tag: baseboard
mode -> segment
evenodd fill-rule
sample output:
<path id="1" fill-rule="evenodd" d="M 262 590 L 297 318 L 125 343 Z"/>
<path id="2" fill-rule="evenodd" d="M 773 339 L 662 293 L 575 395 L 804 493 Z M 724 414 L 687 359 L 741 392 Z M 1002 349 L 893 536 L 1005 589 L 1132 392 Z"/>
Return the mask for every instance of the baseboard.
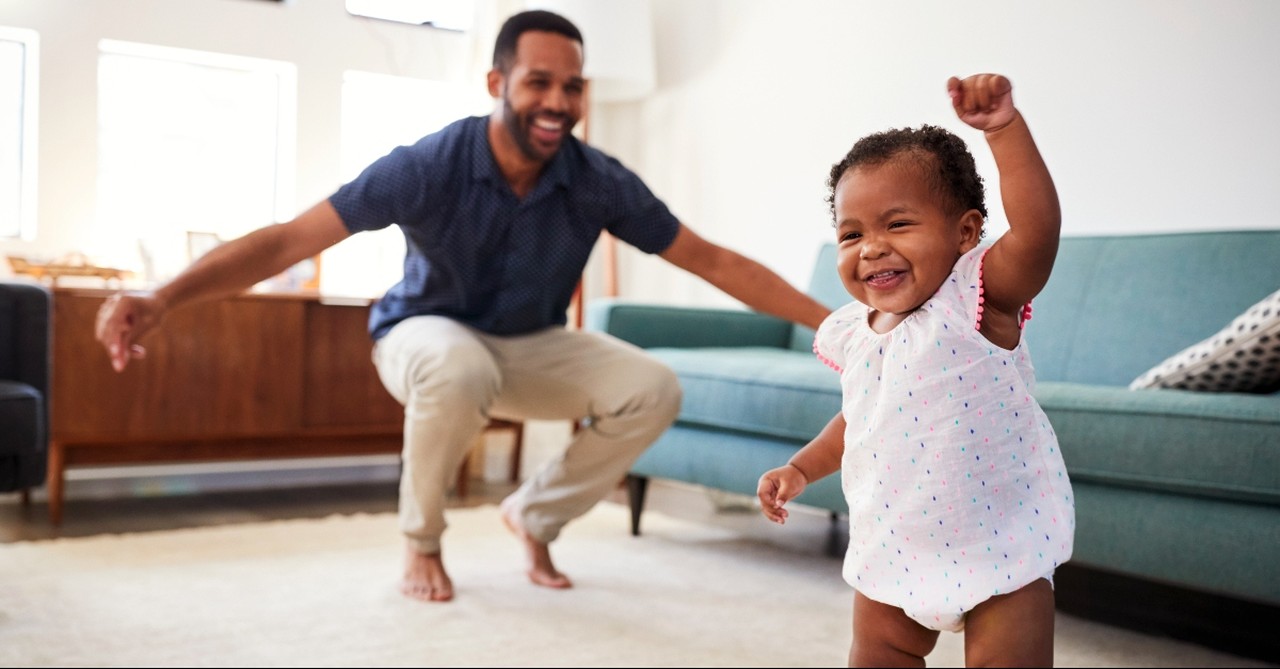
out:
<path id="1" fill-rule="evenodd" d="M 1057 610 L 1083 618 L 1152 635 L 1170 637 L 1238 655 L 1280 664 L 1280 637 L 1275 633 L 1280 626 L 1280 607 L 1193 590 L 1083 566 L 1067 564 L 1056 569 L 1054 581 Z"/>
<path id="2" fill-rule="evenodd" d="M 67 500 L 104 499 L 182 495 L 262 489 L 368 483 L 399 480 L 399 465 L 398 456 L 352 456 L 330 458 L 269 460 L 74 468 L 67 471 L 65 495 Z M 32 500 L 39 503 L 47 500 L 46 489 L 42 486 L 32 489 Z"/>

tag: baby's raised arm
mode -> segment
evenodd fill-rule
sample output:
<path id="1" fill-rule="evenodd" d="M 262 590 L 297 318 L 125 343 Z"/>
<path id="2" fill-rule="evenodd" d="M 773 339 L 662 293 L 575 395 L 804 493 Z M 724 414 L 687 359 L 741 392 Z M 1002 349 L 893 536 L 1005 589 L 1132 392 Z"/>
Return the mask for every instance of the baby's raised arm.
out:
<path id="1" fill-rule="evenodd" d="M 1002 201 L 1010 229 L 996 241 L 986 255 L 983 270 L 984 302 L 983 333 L 999 344 L 1001 339 L 1017 342 L 1018 320 L 1024 306 L 1036 296 L 1047 282 L 1057 253 L 1061 223 L 1060 207 L 1053 181 L 1023 117 L 1013 104 L 1011 83 L 1006 77 L 995 74 L 979 74 L 962 79 L 952 77 L 948 83 L 948 91 L 958 117 L 970 126 L 983 131 L 995 159 L 999 173 Z"/>

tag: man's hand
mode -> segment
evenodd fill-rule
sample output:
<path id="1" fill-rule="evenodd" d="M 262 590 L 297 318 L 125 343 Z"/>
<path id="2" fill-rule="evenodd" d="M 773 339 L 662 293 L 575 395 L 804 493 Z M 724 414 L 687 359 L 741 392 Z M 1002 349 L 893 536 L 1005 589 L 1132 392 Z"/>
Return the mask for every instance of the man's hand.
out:
<path id="1" fill-rule="evenodd" d="M 784 505 L 803 491 L 808 482 L 806 476 L 794 465 L 790 464 L 768 471 L 760 479 L 758 483 L 757 495 L 760 502 L 762 511 L 768 519 L 779 524 L 784 524 L 789 514 Z"/>
<path id="2" fill-rule="evenodd" d="M 145 358 L 145 349 L 135 343 L 141 336 L 159 323 L 164 309 L 159 300 L 151 294 L 132 294 L 118 293 L 105 301 L 98 311 L 95 327 L 95 337 L 106 349 L 113 367 L 117 372 L 123 371 L 132 358 Z"/>
<path id="3" fill-rule="evenodd" d="M 948 82 L 947 90 L 958 117 L 967 124 L 976 129 L 989 132 L 1001 129 L 1013 121 L 1018 116 L 1011 96 L 1012 84 L 1006 77 L 996 74 L 978 74 L 962 79 L 951 77 Z"/>

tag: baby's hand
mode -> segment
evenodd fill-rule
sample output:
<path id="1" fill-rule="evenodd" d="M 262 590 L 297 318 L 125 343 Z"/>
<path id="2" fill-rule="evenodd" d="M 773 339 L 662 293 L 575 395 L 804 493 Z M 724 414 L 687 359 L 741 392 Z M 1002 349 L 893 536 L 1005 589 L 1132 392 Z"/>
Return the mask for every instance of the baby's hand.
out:
<path id="1" fill-rule="evenodd" d="M 1017 114 L 1011 96 L 1012 84 L 1006 77 L 996 74 L 978 74 L 962 79 L 951 77 L 948 82 L 947 87 L 953 106 L 959 118 L 967 124 L 977 129 L 990 132 L 1002 128 L 1014 120 Z"/>
<path id="2" fill-rule="evenodd" d="M 768 471 L 759 479 L 757 492 L 762 511 L 768 519 L 782 525 L 790 514 L 783 507 L 786 503 L 801 493 L 807 484 L 807 479 L 801 471 L 790 464 Z"/>

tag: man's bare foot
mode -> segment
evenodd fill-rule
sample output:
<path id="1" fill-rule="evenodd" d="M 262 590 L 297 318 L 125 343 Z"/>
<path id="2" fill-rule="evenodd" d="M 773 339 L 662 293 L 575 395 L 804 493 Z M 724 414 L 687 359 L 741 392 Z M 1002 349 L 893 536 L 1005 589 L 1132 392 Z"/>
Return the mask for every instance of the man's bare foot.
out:
<path id="1" fill-rule="evenodd" d="M 532 583 L 546 587 L 558 589 L 571 588 L 572 584 L 568 577 L 556 570 L 551 560 L 548 544 L 537 541 L 527 533 L 517 519 L 515 509 L 507 498 L 500 506 L 500 515 L 504 524 L 526 547 L 530 566 L 526 573 Z"/>
<path id="2" fill-rule="evenodd" d="M 429 554 L 421 553 L 411 545 L 406 545 L 404 577 L 399 590 L 408 597 L 428 602 L 446 602 L 452 600 L 454 595 L 452 583 L 444 568 L 440 553 Z"/>

